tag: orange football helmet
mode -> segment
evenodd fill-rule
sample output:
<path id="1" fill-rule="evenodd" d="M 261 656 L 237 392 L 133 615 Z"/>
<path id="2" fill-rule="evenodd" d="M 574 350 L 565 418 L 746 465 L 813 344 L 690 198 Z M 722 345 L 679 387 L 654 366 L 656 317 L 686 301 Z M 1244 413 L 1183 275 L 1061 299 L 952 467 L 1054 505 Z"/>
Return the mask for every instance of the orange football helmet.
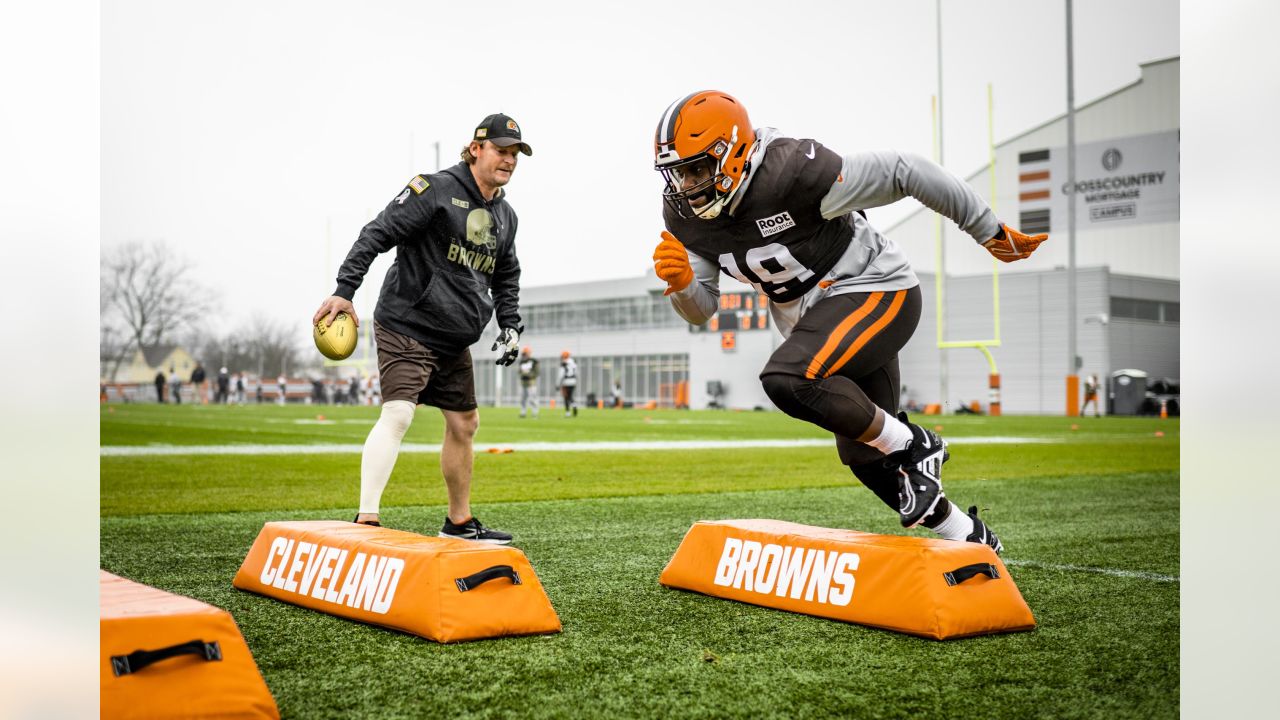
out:
<path id="1" fill-rule="evenodd" d="M 717 216 L 740 186 L 755 137 L 747 112 L 740 102 L 728 94 L 717 91 L 700 91 L 676 100 L 663 114 L 655 135 L 655 166 L 667 183 L 662 199 L 682 217 L 709 219 Z"/>

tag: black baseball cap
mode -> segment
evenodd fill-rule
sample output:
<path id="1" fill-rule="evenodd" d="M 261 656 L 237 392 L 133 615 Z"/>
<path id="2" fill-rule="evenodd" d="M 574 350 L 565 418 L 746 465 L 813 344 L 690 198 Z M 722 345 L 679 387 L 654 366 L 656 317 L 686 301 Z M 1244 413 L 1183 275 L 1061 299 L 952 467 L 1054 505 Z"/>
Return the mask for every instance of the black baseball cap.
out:
<path id="1" fill-rule="evenodd" d="M 489 141 L 500 147 L 507 147 L 519 144 L 521 152 L 529 156 L 533 155 L 531 147 L 522 140 L 520 127 L 513 119 L 502 113 L 486 116 L 475 129 L 473 139 L 478 142 Z"/>

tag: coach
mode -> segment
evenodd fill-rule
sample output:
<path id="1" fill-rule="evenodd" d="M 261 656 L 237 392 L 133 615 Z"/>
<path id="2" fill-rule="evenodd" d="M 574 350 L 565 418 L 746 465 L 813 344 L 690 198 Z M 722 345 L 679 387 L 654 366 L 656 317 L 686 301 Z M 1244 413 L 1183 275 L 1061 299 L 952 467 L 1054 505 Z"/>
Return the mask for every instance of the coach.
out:
<path id="1" fill-rule="evenodd" d="M 495 310 L 501 330 L 493 348 L 503 350 L 497 364 L 510 365 L 517 355 L 521 326 L 518 303 L 520 269 L 514 242 L 518 221 L 502 190 L 516 169 L 519 153 L 532 154 L 516 122 L 504 114 L 489 115 L 476 127 L 460 163 L 435 174 L 415 176 L 378 217 L 364 227 L 339 270 L 335 293 L 324 301 L 312 320 L 331 323 L 340 311 L 357 318 L 351 300 L 376 256 L 397 247 L 396 259 L 386 275 L 373 318 L 383 396 L 381 415 L 366 440 L 362 453 L 360 506 L 355 522 L 379 526 L 379 503 L 418 403 L 440 408 L 446 427 L 440 462 L 450 503 L 440 536 L 503 544 L 511 542 L 511 535 L 485 526 L 470 512 L 473 446 L 478 419 L 470 345 L 477 341 Z"/>

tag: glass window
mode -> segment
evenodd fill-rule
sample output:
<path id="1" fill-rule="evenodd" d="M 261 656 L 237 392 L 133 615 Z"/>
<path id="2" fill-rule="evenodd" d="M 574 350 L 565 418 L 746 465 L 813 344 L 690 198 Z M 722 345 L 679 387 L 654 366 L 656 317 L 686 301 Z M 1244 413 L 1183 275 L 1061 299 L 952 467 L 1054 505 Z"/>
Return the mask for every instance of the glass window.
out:
<path id="1" fill-rule="evenodd" d="M 684 322 L 671 308 L 668 301 L 660 295 L 651 297 L 633 298 L 618 298 L 570 303 L 552 303 L 522 307 L 522 312 L 525 316 L 526 332 L 550 333 L 572 331 L 599 331 L 645 329 L 684 326 Z"/>
<path id="2" fill-rule="evenodd" d="M 1111 297 L 1111 315 L 1116 318 L 1157 322 L 1175 322 L 1178 314 L 1175 303 L 1165 303 L 1160 301 L 1134 298 Z M 1176 307 L 1172 311 L 1168 310 L 1170 305 Z"/>
<path id="3" fill-rule="evenodd" d="M 679 384 L 688 382 L 688 355 L 654 355 L 578 357 L 579 375 L 578 397 L 584 404 L 589 393 L 609 403 L 614 381 L 621 379 L 625 400 L 639 404 L 654 401 L 665 407 L 671 407 L 677 398 Z M 555 381 L 560 362 L 558 355 L 538 358 L 540 366 L 538 392 L 543 402 L 553 395 L 558 396 Z M 492 407 L 495 399 L 495 372 L 482 370 L 478 367 L 474 376 L 477 402 Z M 518 404 L 520 391 L 518 370 L 515 365 L 502 369 L 502 404 L 510 408 Z"/>

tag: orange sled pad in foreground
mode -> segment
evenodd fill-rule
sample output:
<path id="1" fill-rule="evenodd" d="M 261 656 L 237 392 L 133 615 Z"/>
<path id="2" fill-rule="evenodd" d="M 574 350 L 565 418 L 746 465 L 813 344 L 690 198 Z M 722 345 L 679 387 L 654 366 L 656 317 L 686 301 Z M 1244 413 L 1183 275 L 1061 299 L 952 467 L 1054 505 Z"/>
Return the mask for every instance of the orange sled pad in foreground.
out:
<path id="1" fill-rule="evenodd" d="M 234 620 L 228 612 L 191 598 L 176 595 L 100 571 L 101 718 L 279 718 L 277 707 Z"/>
<path id="2" fill-rule="evenodd" d="M 983 544 L 823 528 L 772 520 L 696 521 L 660 576 L 661 585 L 773 608 L 851 622 L 936 639 L 1033 629 L 1036 622 L 1003 563 L 990 547 Z"/>
<path id="3" fill-rule="evenodd" d="M 449 538 L 427 537 L 409 532 L 338 521 L 266 522 L 233 581 L 235 587 L 322 612 L 399 630 L 441 642 L 450 642 L 503 636 L 560 632 L 560 621 L 525 555 L 516 548 Z"/>

